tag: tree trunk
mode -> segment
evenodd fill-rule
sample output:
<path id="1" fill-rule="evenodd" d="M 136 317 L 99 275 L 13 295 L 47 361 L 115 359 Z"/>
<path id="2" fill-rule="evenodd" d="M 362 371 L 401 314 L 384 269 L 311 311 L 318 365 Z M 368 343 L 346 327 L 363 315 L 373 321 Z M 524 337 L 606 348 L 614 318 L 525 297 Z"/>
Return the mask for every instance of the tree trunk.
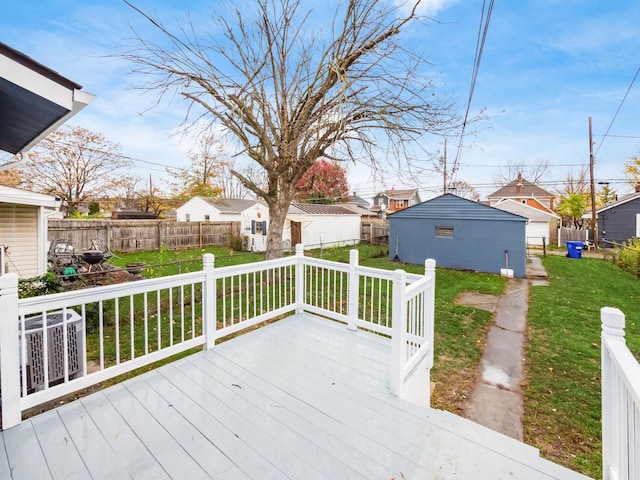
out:
<path id="1" fill-rule="evenodd" d="M 283 254 L 283 247 L 282 236 L 287 214 L 295 191 L 293 184 L 296 182 L 289 182 L 280 177 L 275 183 L 277 185 L 270 185 L 270 192 L 277 192 L 277 194 L 265 199 L 269 206 L 269 224 L 267 234 L 267 243 L 266 260 L 281 258 Z"/>

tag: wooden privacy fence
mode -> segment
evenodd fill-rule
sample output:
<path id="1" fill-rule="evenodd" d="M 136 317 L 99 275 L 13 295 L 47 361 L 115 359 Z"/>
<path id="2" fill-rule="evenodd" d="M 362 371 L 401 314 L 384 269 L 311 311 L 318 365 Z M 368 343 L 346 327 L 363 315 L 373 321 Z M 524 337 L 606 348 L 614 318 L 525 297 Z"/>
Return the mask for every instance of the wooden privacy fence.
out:
<path id="1" fill-rule="evenodd" d="M 382 219 L 366 217 L 362 217 L 361 222 L 361 241 L 369 242 L 373 245 L 388 245 L 388 224 L 386 219 Z"/>
<path id="2" fill-rule="evenodd" d="M 90 247 L 92 239 L 99 238 L 105 241 L 111 250 L 123 252 L 158 250 L 164 245 L 168 250 L 174 250 L 228 245 L 232 237 L 240 235 L 240 222 L 177 222 L 173 220 L 87 220 L 49 219 L 48 224 L 48 238 L 49 242 L 59 239 L 70 239 L 75 248 L 81 251 Z"/>
<path id="3" fill-rule="evenodd" d="M 559 246 L 564 246 L 566 241 L 586 241 L 588 237 L 588 230 L 580 230 L 564 227 L 560 227 L 559 231 L 559 235 L 558 242 Z"/>

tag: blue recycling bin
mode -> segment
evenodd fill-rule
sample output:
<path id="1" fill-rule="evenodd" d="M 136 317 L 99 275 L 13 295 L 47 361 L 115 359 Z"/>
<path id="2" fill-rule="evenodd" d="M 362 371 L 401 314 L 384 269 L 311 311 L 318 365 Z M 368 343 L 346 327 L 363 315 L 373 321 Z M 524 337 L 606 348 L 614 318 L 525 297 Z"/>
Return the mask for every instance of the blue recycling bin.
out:
<path id="1" fill-rule="evenodd" d="M 581 259 L 582 255 L 582 250 L 584 246 L 584 243 L 580 241 L 566 241 L 565 243 L 567 247 L 568 252 L 567 256 L 571 258 Z"/>

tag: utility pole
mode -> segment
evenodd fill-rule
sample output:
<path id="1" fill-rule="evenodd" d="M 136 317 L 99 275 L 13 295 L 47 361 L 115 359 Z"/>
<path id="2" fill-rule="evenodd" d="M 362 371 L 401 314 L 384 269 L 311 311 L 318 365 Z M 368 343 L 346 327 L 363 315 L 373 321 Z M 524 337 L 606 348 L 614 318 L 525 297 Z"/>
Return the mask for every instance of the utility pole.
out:
<path id="1" fill-rule="evenodd" d="M 592 117 L 589 117 L 589 141 L 590 163 L 590 180 L 591 202 L 591 219 L 593 236 L 593 240 L 596 250 L 598 247 L 598 242 L 596 212 L 595 192 L 594 171 L 594 165 L 595 161 L 593 151 L 592 123 Z"/>
<path id="2" fill-rule="evenodd" d="M 445 136 L 444 141 L 444 145 L 443 166 L 443 193 L 444 195 L 447 191 L 447 140 Z"/>

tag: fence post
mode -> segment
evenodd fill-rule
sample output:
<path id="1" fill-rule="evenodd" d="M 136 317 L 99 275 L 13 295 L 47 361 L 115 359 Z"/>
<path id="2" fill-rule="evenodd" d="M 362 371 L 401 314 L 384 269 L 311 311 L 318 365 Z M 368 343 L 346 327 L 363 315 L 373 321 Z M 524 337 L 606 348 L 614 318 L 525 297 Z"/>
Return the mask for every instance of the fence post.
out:
<path id="1" fill-rule="evenodd" d="M 20 368 L 18 306 L 18 276 L 14 272 L 4 275 L 0 275 L 0 312 L 2 312 L 0 324 L 0 375 L 2 398 L 2 428 L 6 429 L 21 423 L 20 374 Z"/>
<path id="2" fill-rule="evenodd" d="M 348 298 L 347 310 L 348 322 L 347 326 L 348 330 L 355 331 L 357 330 L 357 326 L 359 295 L 359 276 L 357 272 L 357 268 L 359 263 L 359 251 L 356 249 L 351 249 L 349 259 L 348 289 L 347 300 Z"/>
<path id="3" fill-rule="evenodd" d="M 216 306 L 217 299 L 215 271 L 214 263 L 215 259 L 214 255 L 210 253 L 203 254 L 203 269 L 205 273 L 205 278 L 203 284 L 203 317 L 205 340 L 205 348 L 210 349 L 214 347 L 215 343 L 215 335 L 217 327 L 217 321 L 216 317 L 217 305 Z"/>
<path id="4" fill-rule="evenodd" d="M 394 271 L 393 277 L 392 306 L 392 334 L 391 357 L 391 393 L 397 396 L 401 396 L 402 383 L 403 383 L 402 373 L 406 357 L 406 323 L 407 313 L 405 297 L 406 281 L 406 273 L 399 269 Z"/>
<path id="5" fill-rule="evenodd" d="M 304 299 L 305 287 L 305 270 L 303 262 L 304 254 L 304 248 L 303 244 L 299 243 L 295 247 L 296 264 L 295 273 L 295 277 L 296 313 L 302 313 L 304 310 L 305 297 Z"/>
<path id="6" fill-rule="evenodd" d="M 615 391 L 615 368 L 609 355 L 609 343 L 624 343 L 625 316 L 618 308 L 604 307 L 601 311 L 602 333 L 601 359 L 602 377 L 602 430 L 603 480 L 609 480 L 616 477 L 615 473 L 617 469 L 621 467 L 615 459 L 622 453 L 617 441 L 618 435 L 617 430 L 623 426 L 617 424 L 620 420 L 620 413 L 616 407 L 616 399 L 620 393 Z"/>

